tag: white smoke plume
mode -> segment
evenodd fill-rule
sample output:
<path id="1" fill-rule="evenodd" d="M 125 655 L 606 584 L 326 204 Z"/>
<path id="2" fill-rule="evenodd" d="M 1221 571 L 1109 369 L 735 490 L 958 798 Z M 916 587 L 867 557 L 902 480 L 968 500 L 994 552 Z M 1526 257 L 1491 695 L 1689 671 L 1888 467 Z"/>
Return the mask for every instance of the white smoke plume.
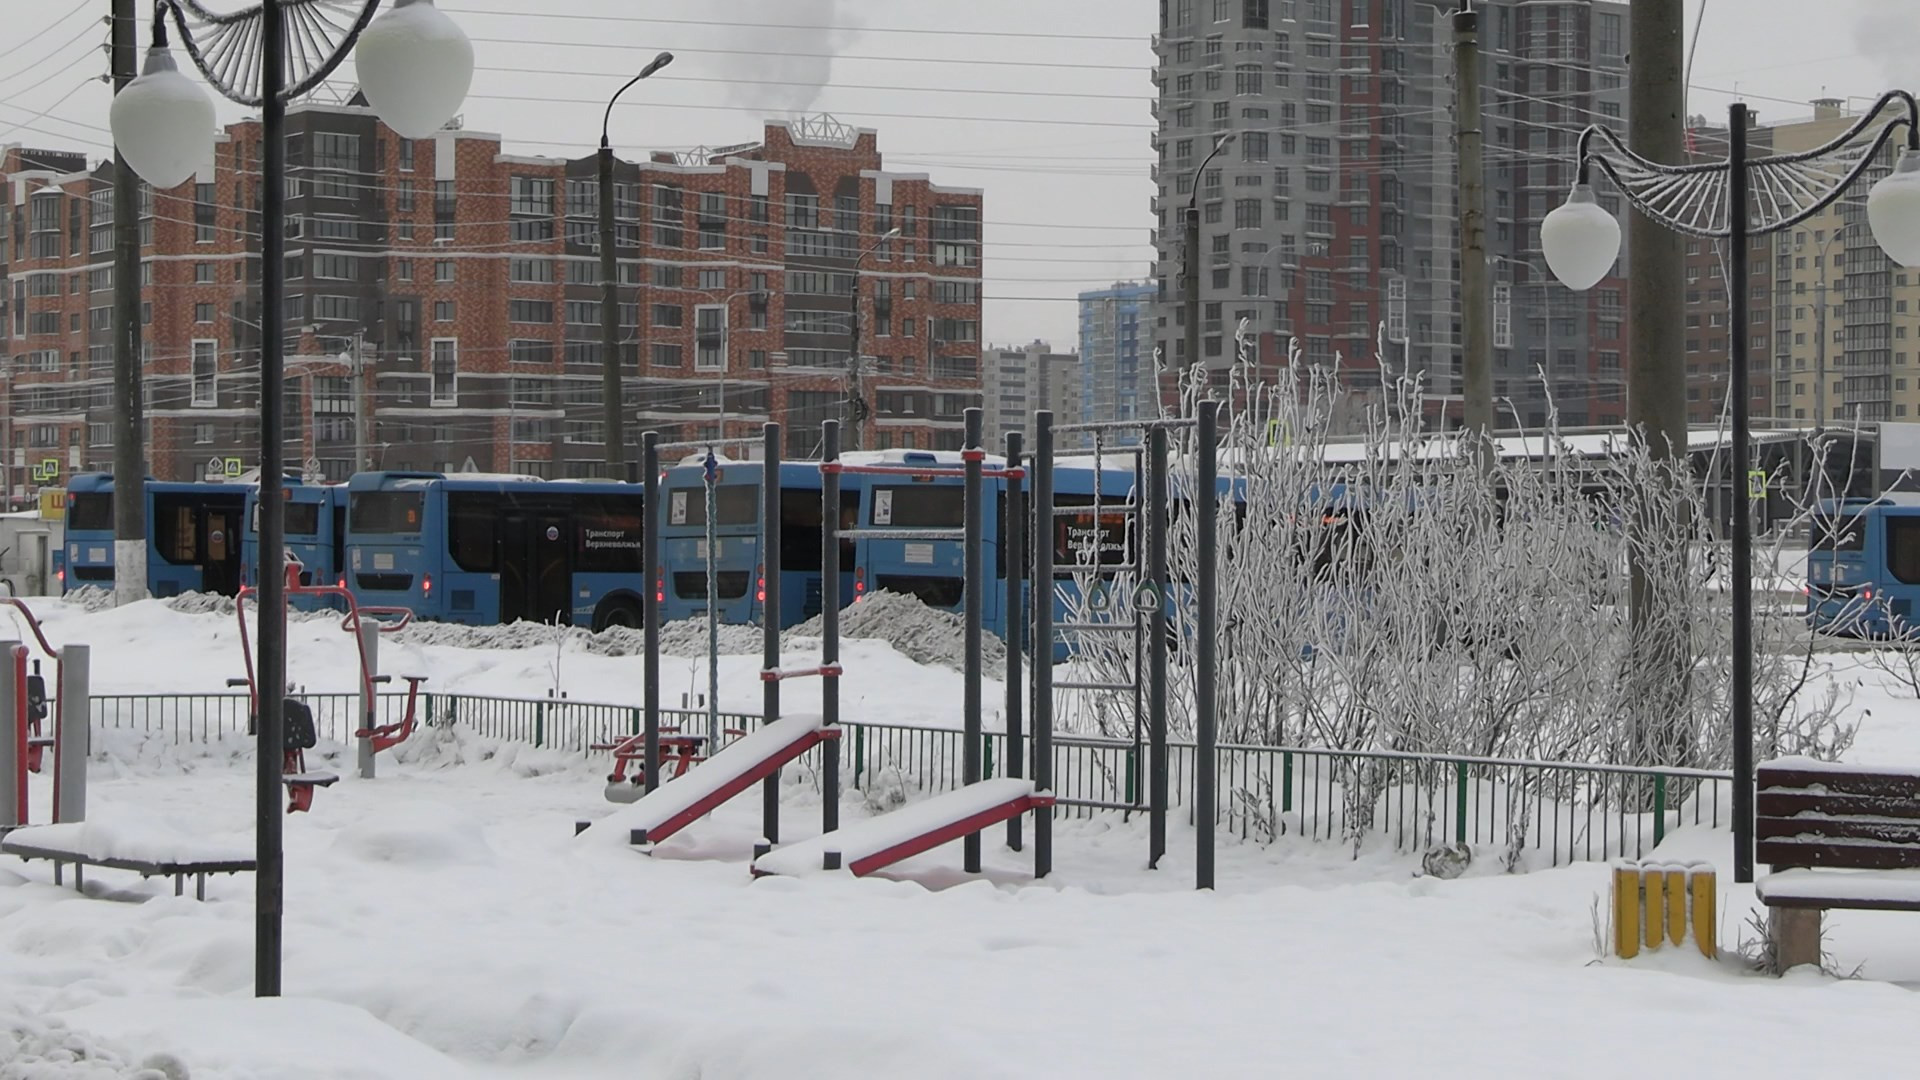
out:
<path id="1" fill-rule="evenodd" d="M 689 5 L 696 10 L 719 13 L 733 26 L 713 29 L 708 38 L 712 48 L 748 51 L 711 54 L 700 59 L 711 64 L 715 76 L 741 80 L 727 85 L 726 96 L 729 105 L 770 116 L 802 114 L 812 110 L 833 75 L 834 57 L 858 38 L 859 17 L 852 5 L 833 0 L 754 0 L 732 5 Z"/>
<path id="2" fill-rule="evenodd" d="M 1855 48 L 1874 66 L 1879 77 L 1875 92 L 1898 88 L 1914 91 L 1920 90 L 1920 53 L 1914 52 L 1913 43 L 1920 40 L 1920 5 L 1907 0 L 1879 4 L 1877 9 L 1864 14 L 1855 22 L 1854 35 Z"/>

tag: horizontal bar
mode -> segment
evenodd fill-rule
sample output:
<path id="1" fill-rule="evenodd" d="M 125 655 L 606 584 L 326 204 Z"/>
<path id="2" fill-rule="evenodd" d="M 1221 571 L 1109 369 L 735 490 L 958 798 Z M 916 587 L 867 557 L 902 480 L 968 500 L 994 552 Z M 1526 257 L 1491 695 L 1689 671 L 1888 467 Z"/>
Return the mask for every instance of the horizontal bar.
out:
<path id="1" fill-rule="evenodd" d="M 1059 797 L 1055 798 L 1055 806 L 1062 806 L 1081 807 L 1129 812 L 1144 812 L 1149 809 L 1146 805 L 1111 802 L 1099 800 Z"/>
<path id="2" fill-rule="evenodd" d="M 844 674 L 842 666 L 838 664 L 828 664 L 811 667 L 776 669 L 762 669 L 760 674 L 763 682 L 778 682 L 786 679 L 815 676 L 824 677 L 839 677 Z"/>
<path id="3" fill-rule="evenodd" d="M 1075 681 L 1055 681 L 1051 686 L 1056 690 L 1123 691 L 1130 691 L 1139 689 L 1137 683 L 1115 683 L 1088 681 L 1083 682 Z"/>
<path id="4" fill-rule="evenodd" d="M 855 529 L 840 531 L 839 536 L 844 539 L 891 540 L 918 540 L 959 542 L 964 540 L 964 529 L 903 529 L 881 528 L 877 529 Z"/>
<path id="5" fill-rule="evenodd" d="M 1099 516 L 1139 516 L 1143 508 L 1138 502 L 1103 504 L 1097 508 L 1092 505 L 1069 506 L 1065 505 L 1055 505 L 1052 510 L 1055 517 L 1072 517 L 1093 515 L 1097 509 Z"/>
<path id="6" fill-rule="evenodd" d="M 1070 432 L 1107 431 L 1144 431 L 1156 428 L 1177 429 L 1197 427 L 1197 418 L 1160 418 L 1162 419 L 1119 421 L 1089 422 L 1068 424 L 1057 424 L 1052 429 L 1055 433 Z"/>
<path id="7" fill-rule="evenodd" d="M 1054 572 L 1056 579 L 1075 576 L 1090 572 L 1110 573 L 1114 574 L 1138 572 L 1138 563 L 1101 564 L 1083 563 L 1074 563 L 1066 565 L 1056 565 Z"/>
<path id="8" fill-rule="evenodd" d="M 756 436 L 749 438 L 738 438 L 698 440 L 656 443 L 656 450 L 661 451 L 688 449 L 705 449 L 726 446 L 746 446 L 759 447 L 764 445 L 764 436 Z M 757 459 L 749 463 L 758 464 L 762 463 Z M 734 461 L 730 464 L 740 464 L 745 462 Z"/>
<path id="9" fill-rule="evenodd" d="M 1052 628 L 1057 632 L 1090 632 L 1135 633 L 1139 631 L 1137 622 L 1078 622 L 1076 623 L 1055 623 Z"/>
<path id="10" fill-rule="evenodd" d="M 822 463 L 821 470 L 827 473 L 842 474 L 965 477 L 966 471 L 963 467 L 943 466 L 865 465 L 849 465 L 841 463 Z M 1023 467 L 996 467 L 981 468 L 981 477 L 1025 478 L 1027 470 Z"/>

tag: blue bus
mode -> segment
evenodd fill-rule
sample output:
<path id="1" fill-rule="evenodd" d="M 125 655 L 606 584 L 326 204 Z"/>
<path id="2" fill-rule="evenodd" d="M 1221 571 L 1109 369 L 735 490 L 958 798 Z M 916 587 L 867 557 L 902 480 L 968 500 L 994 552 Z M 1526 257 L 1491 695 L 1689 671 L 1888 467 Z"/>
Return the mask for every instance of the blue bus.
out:
<path id="1" fill-rule="evenodd" d="M 872 592 L 888 591 L 912 595 L 931 607 L 959 612 L 964 597 L 964 545 L 959 541 L 868 538 L 860 534 L 865 529 L 960 529 L 964 526 L 965 504 L 964 478 L 957 475 L 932 472 L 860 475 L 857 521 L 850 534 L 855 544 L 854 599 Z M 1006 564 L 1002 532 L 1006 485 L 1001 477 L 983 479 L 984 504 L 982 515 L 985 567 L 991 585 L 982 599 L 983 626 L 1004 637 Z M 846 463 L 953 470 L 963 465 L 959 451 L 889 450 L 846 455 Z"/>
<path id="2" fill-rule="evenodd" d="M 768 566 L 760 548 L 765 465 L 761 463 L 723 460 L 716 463 L 714 490 L 714 584 L 722 623 L 753 624 L 762 621 Z M 704 617 L 707 609 L 707 498 L 704 460 L 690 459 L 665 471 L 655 516 L 661 534 L 661 581 L 655 583 L 664 620 Z M 823 539 L 821 479 L 818 462 L 782 462 L 780 468 L 781 546 L 773 572 L 780 574 L 782 630 L 820 614 L 822 603 L 821 547 Z M 854 599 L 855 542 L 848 536 L 842 540 L 839 569 L 842 604 Z M 859 476 L 842 476 L 839 525 L 849 529 L 859 508 Z"/>
<path id="3" fill-rule="evenodd" d="M 1819 632 L 1867 637 L 1904 637 L 1912 633 L 1914 607 L 1920 600 L 1920 495 L 1889 494 L 1871 499 L 1854 498 L 1822 501 L 1811 521 L 1807 560 L 1807 616 L 1810 626 Z"/>
<path id="4" fill-rule="evenodd" d="M 242 568 L 241 522 L 250 485 L 224 482 L 183 483 L 146 480 L 145 487 L 148 590 L 153 597 L 164 598 L 194 591 L 234 596 L 240 584 Z M 64 548 L 66 557 L 63 592 L 89 586 L 112 588 L 114 577 L 113 480 L 107 472 L 76 474 L 68 484 Z"/>
<path id="5" fill-rule="evenodd" d="M 328 584 L 345 585 L 346 555 L 345 550 L 348 492 L 344 484 L 310 484 L 291 478 L 283 481 L 285 546 L 297 557 L 303 568 L 300 580 L 301 585 Z M 245 506 L 247 529 L 243 536 L 243 583 L 257 586 L 261 579 L 259 571 L 259 489 L 257 485 L 249 488 Z M 296 597 L 296 606 L 341 606 L 331 598 Z"/>
<path id="6" fill-rule="evenodd" d="M 478 625 L 498 625 L 521 621 L 560 623 L 600 629 L 641 625 L 645 590 L 642 573 L 643 488 L 610 481 L 545 480 L 523 476 L 421 472 L 375 472 L 356 475 L 349 480 L 346 543 L 349 588 L 364 605 L 406 607 L 418 618 Z"/>

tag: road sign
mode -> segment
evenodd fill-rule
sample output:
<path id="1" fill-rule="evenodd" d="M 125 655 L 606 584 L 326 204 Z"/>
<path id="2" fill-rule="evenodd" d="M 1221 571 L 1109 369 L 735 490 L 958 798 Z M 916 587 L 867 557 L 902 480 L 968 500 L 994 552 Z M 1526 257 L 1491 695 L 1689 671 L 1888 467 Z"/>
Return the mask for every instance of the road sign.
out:
<path id="1" fill-rule="evenodd" d="M 1763 469 L 1753 469 L 1748 471 L 1748 494 L 1750 499 L 1759 500 L 1767 497 L 1767 471 Z"/>
<path id="2" fill-rule="evenodd" d="M 65 488 L 44 488 L 38 492 L 41 519 L 47 521 L 63 521 L 65 514 Z"/>
<path id="3" fill-rule="evenodd" d="M 219 480 L 224 479 L 225 475 L 224 463 L 220 457 L 216 456 L 209 459 L 205 467 L 205 477 L 209 480 Z"/>
<path id="4" fill-rule="evenodd" d="M 223 463 L 224 475 L 231 478 L 237 478 L 242 474 L 244 465 L 242 458 L 236 456 L 225 458 Z"/>

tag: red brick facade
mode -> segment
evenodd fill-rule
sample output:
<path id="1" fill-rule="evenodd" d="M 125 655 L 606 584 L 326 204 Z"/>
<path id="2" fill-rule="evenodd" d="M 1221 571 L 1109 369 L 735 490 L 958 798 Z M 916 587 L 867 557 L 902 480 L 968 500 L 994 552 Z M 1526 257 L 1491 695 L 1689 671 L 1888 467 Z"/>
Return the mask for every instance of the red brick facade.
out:
<path id="1" fill-rule="evenodd" d="M 316 460 L 335 479 L 354 470 L 355 390 L 361 387 L 366 463 L 375 468 L 463 468 L 570 476 L 597 475 L 604 461 L 596 161 L 503 156 L 497 136 L 457 130 L 409 144 L 361 109 L 311 105 L 289 113 L 287 283 L 288 461 Z M 784 421 L 789 455 L 814 453 L 821 419 L 849 417 L 850 291 L 859 292 L 860 397 L 871 411 L 859 439 L 864 446 L 958 446 L 963 408 L 980 403 L 980 192 L 938 187 L 923 175 L 886 173 L 874 133 L 824 121 L 768 124 L 760 143 L 615 165 L 623 378 L 629 441 L 654 428 L 665 440 L 757 436 L 767 418 Z M 110 464 L 111 163 L 90 169 L 83 155 L 6 149 L 0 161 L 8 198 L 0 245 L 0 348 L 12 377 L 4 402 L 14 492 Z M 257 461 L 258 181 L 259 125 L 229 126 L 199 179 L 152 195 L 143 217 L 144 347 L 152 473 L 163 478 L 197 478 L 211 457 Z"/>

